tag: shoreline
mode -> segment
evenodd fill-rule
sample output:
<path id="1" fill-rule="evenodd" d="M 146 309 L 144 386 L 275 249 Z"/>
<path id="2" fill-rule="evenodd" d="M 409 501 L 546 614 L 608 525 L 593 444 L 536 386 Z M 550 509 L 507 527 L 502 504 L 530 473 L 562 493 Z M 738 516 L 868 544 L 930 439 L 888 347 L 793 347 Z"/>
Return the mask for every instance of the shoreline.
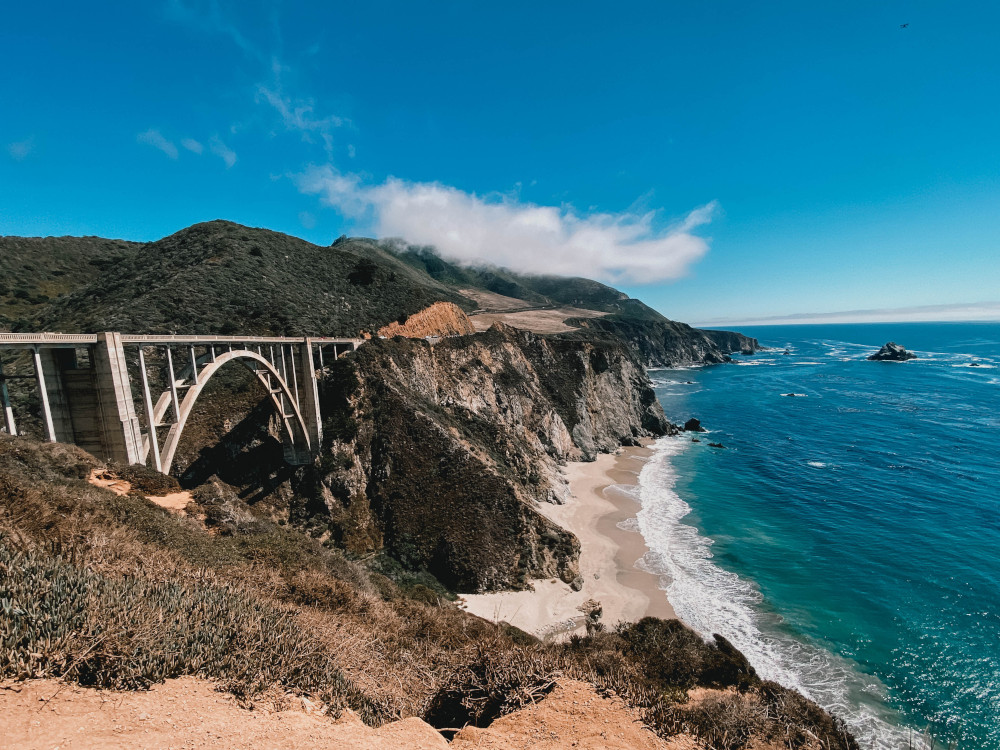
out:
<path id="1" fill-rule="evenodd" d="M 550 640 L 586 632 L 585 604 L 592 600 L 600 603 L 602 614 L 599 621 L 609 629 L 621 622 L 634 622 L 647 615 L 667 619 L 677 617 L 659 584 L 659 576 L 637 568 L 636 564 L 649 550 L 641 533 L 620 528 L 618 524 L 637 515 L 639 505 L 625 493 L 608 490 L 614 485 L 637 485 L 639 473 L 653 451 L 646 447 L 628 447 L 614 454 L 600 454 L 594 462 L 569 462 L 563 469 L 572 496 L 562 505 L 539 503 L 535 507 L 542 515 L 575 535 L 581 543 L 580 571 L 584 586 L 578 591 L 556 578 L 534 580 L 530 590 L 467 595 L 460 598 L 460 605 L 465 611 L 494 622 L 504 621 L 540 638 Z"/>

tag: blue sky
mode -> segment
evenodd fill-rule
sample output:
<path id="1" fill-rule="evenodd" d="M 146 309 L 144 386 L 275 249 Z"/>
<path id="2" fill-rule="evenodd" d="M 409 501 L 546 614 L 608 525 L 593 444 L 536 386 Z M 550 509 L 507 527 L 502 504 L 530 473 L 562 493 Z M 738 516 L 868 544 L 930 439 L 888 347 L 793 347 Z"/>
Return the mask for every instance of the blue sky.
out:
<path id="1" fill-rule="evenodd" d="M 1000 8 L 986 2 L 699 2 L 315 3 L 168 1 L 10 4 L 0 35 L 0 235 L 94 234 L 142 240 L 156 239 L 197 221 L 225 218 L 328 244 L 342 233 L 404 237 L 472 262 L 491 261 L 529 271 L 575 273 L 609 281 L 674 318 L 701 323 L 888 308 L 867 317 L 999 317 L 1000 285 Z"/>

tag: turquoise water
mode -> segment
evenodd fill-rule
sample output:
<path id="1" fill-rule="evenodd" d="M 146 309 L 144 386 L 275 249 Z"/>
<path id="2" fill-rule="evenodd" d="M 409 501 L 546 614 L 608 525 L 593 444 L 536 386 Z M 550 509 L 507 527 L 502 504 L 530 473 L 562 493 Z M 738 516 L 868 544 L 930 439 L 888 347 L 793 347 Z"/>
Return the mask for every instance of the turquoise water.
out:
<path id="1" fill-rule="evenodd" d="M 738 358 L 736 365 L 650 372 L 662 404 L 673 422 L 698 416 L 710 434 L 662 439 L 640 478 L 639 526 L 652 550 L 645 563 L 661 574 L 678 615 L 702 633 L 720 632 L 740 646 L 763 675 L 799 689 L 848 721 L 866 749 L 907 747 L 911 729 L 962 748 L 1000 748 L 1000 324 L 946 324 L 838 325 L 745 328 L 744 332 L 779 350 Z M 920 359 L 905 363 L 866 362 L 863 358 L 891 339 L 918 353 Z M 724 443 L 726 449 L 709 448 L 708 441 Z"/>

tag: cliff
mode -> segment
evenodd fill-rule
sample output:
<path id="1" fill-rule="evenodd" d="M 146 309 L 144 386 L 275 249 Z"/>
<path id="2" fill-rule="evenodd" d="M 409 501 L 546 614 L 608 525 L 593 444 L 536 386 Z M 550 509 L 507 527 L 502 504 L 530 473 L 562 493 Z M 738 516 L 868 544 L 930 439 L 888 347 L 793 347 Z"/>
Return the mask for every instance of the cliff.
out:
<path id="1" fill-rule="evenodd" d="M 410 316 L 403 315 L 397 320 L 377 330 L 377 336 L 388 338 L 399 336 L 411 338 L 439 337 L 474 334 L 476 330 L 472 322 L 462 309 L 453 303 L 445 302 L 437 302 Z"/>
<path id="2" fill-rule="evenodd" d="M 485 333 L 444 340 L 434 346 L 419 340 L 374 340 L 330 368 L 322 393 L 327 443 L 316 467 L 296 482 L 295 495 L 310 498 L 313 521 L 319 513 L 338 543 L 357 555 L 384 549 L 410 569 L 427 570 L 452 589 L 467 591 L 524 587 L 531 578 L 557 576 L 570 583 L 577 575 L 578 544 L 575 538 L 534 511 L 535 502 L 559 502 L 566 491 L 557 469 L 560 461 L 592 458 L 596 453 L 670 430 L 644 372 L 624 347 L 613 342 L 554 341 L 498 324 Z"/>
<path id="3" fill-rule="evenodd" d="M 736 332 L 708 329 L 694 329 L 714 342 L 718 348 L 727 353 L 739 353 L 745 355 L 751 355 L 762 349 L 756 338 L 752 338 Z"/>
<path id="4" fill-rule="evenodd" d="M 730 361 L 729 353 L 736 351 L 751 353 L 760 349 L 756 341 L 736 333 L 717 331 L 703 331 L 681 323 L 662 318 L 658 319 L 634 318 L 615 315 L 601 318 L 579 318 L 572 321 L 574 325 L 579 326 L 586 331 L 565 335 L 574 338 L 597 334 L 621 340 L 629 346 L 639 361 L 647 367 L 671 367 L 692 364 L 716 364 Z"/>

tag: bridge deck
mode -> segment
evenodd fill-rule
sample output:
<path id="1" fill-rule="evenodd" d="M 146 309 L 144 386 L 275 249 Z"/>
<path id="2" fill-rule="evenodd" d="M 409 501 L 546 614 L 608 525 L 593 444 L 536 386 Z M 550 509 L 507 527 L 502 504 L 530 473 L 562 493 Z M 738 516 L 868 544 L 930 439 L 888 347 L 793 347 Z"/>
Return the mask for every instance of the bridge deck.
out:
<path id="1" fill-rule="evenodd" d="M 301 344 L 306 341 L 306 337 L 228 336 L 224 335 L 132 335 L 123 334 L 121 338 L 122 344 L 141 345 L 229 345 L 246 343 L 257 344 Z M 66 347 L 95 344 L 99 341 L 97 334 L 29 333 L 0 333 L 0 347 L 22 347 L 27 346 Z M 314 345 L 346 344 L 360 345 L 364 339 L 326 337 L 308 337 Z"/>

